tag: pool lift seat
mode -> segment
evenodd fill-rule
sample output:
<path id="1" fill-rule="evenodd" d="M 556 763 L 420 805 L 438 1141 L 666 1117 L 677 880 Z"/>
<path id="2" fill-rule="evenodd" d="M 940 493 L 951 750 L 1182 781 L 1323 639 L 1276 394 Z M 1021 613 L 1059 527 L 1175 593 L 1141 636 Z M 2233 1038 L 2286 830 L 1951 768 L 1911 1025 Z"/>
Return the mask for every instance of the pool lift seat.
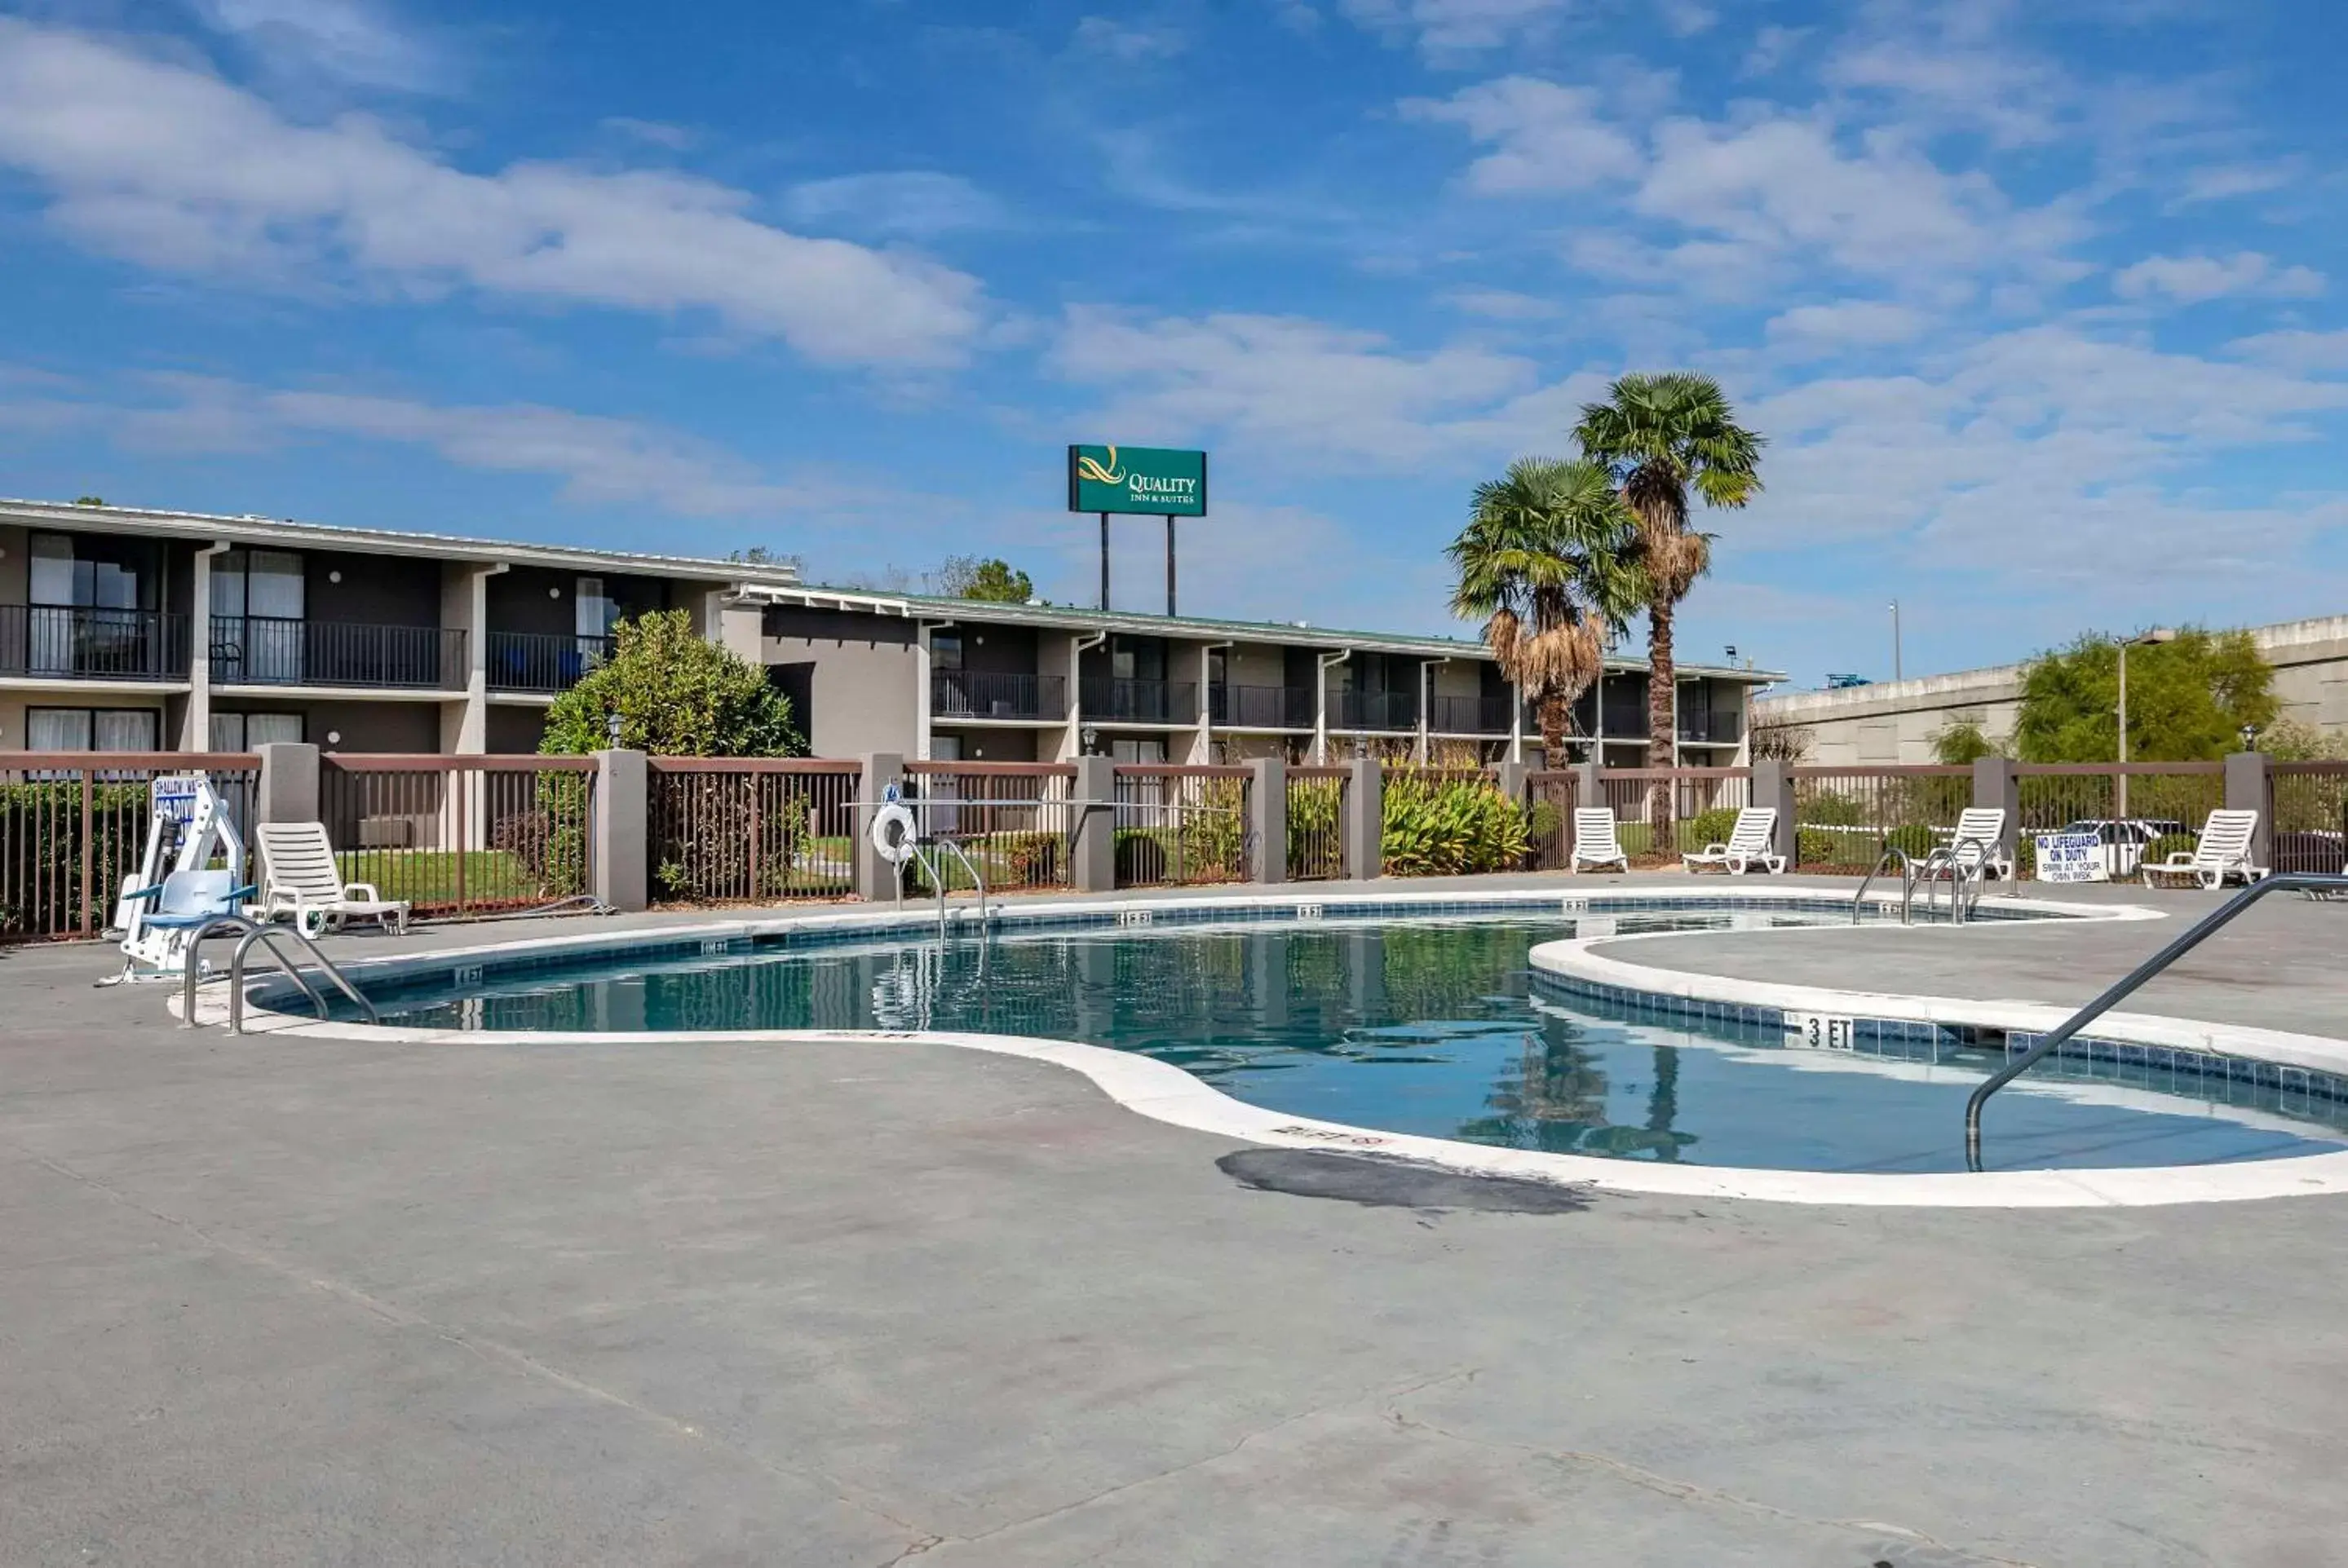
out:
<path id="1" fill-rule="evenodd" d="M 121 930 L 122 971 L 99 984 L 181 978 L 191 958 L 191 935 L 216 917 L 237 915 L 257 888 L 241 882 L 247 849 L 227 808 L 206 774 L 158 775 L 149 785 L 149 829 L 139 870 L 124 879 L 116 907 L 115 926 Z"/>

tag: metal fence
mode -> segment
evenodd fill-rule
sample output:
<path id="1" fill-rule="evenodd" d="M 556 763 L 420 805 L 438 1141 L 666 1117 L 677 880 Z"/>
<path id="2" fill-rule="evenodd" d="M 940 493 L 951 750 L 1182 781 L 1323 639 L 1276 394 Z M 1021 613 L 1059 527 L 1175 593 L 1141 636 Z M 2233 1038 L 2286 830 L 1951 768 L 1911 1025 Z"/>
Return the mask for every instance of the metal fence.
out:
<path id="1" fill-rule="evenodd" d="M 1873 866 L 1888 844 L 1920 857 L 1949 837 L 1962 811 L 1972 804 L 1972 769 L 1961 764 L 1877 768 L 1797 768 L 1792 770 L 1797 826 L 1796 865 L 1799 869 L 1864 874 Z"/>
<path id="2" fill-rule="evenodd" d="M 907 764 L 905 792 L 922 833 L 955 840 L 977 867 L 990 892 L 1062 888 L 1070 883 L 1068 846 L 1076 823 L 1073 788 L 1077 771 L 1073 764 L 995 764 L 967 762 L 918 762 Z M 949 891 L 967 890 L 967 876 L 948 856 L 945 874 Z"/>
<path id="3" fill-rule="evenodd" d="M 1114 770 L 1115 802 L 1114 848 L 1116 880 L 1118 886 L 1190 886 L 1245 880 L 1250 869 L 1250 769 L 1241 767 L 1119 764 Z"/>
<path id="4" fill-rule="evenodd" d="M 123 883 L 140 868 L 149 823 L 149 784 L 158 775 L 201 772 L 210 775 L 235 826 L 249 838 L 259 759 L 247 753 L 0 753 L 0 940 L 94 937 L 108 926 Z M 252 866 L 225 867 L 250 877 Z"/>
<path id="5" fill-rule="evenodd" d="M 1614 813 L 1620 844 L 1633 863 L 1670 863 L 1681 855 L 1726 838 L 1736 811 L 1750 801 L 1750 770 L 1746 768 L 1612 769 L 1599 774 L 1601 799 L 1588 804 L 1606 805 Z"/>
<path id="6" fill-rule="evenodd" d="M 2273 763 L 2270 775 L 2270 818 L 2272 829 L 2272 867 L 2275 871 L 2337 874 L 2348 869 L 2348 762 Z"/>
<path id="7" fill-rule="evenodd" d="M 596 764 L 592 758 L 527 755 L 436 756 L 328 753 L 320 757 L 320 810 L 345 880 L 372 884 L 385 899 L 408 901 L 417 914 L 461 915 L 530 907 L 586 895 L 591 888 Z"/>
<path id="8" fill-rule="evenodd" d="M 2127 821 L 2159 836 L 2197 835 L 2209 812 L 2223 805 L 2223 763 L 2017 764 L 2015 770 L 2020 803 L 2018 820 L 2024 835 Z"/>
<path id="9" fill-rule="evenodd" d="M 861 772 L 853 761 L 654 757 L 648 760 L 650 896 L 661 903 L 711 903 L 846 897 L 855 893 L 856 804 Z"/>
<path id="10" fill-rule="evenodd" d="M 1572 842 L 1572 814 L 1577 803 L 1577 774 L 1570 770 L 1534 771 L 1527 774 L 1527 828 L 1529 845 L 1528 859 L 1529 869 L 1564 869 L 1569 866 Z"/>
<path id="11" fill-rule="evenodd" d="M 1286 774 L 1287 872 L 1290 880 L 1334 879 L 1344 876 L 1342 833 L 1346 781 L 1350 770 L 1341 767 L 1291 767 Z"/>

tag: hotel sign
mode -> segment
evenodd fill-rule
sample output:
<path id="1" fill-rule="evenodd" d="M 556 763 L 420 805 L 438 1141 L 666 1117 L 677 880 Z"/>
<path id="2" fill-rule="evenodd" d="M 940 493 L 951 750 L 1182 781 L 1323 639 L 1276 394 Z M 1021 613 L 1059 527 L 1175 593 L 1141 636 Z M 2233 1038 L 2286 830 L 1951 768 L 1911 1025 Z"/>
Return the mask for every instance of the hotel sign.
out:
<path id="1" fill-rule="evenodd" d="M 1203 517 L 1207 512 L 1207 455 L 1204 451 L 1072 445 L 1068 449 L 1069 510 L 1076 512 L 1157 515 L 1170 517 Z"/>

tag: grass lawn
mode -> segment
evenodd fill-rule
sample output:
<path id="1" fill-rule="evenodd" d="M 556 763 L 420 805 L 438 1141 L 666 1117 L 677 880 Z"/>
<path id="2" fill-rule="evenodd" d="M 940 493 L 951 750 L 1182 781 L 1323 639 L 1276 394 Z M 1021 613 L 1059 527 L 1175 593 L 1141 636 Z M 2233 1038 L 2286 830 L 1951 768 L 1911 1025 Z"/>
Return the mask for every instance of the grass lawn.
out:
<path id="1" fill-rule="evenodd" d="M 372 882 L 385 899 L 408 901 L 419 908 L 458 905 L 459 871 L 461 866 L 463 904 L 532 902 L 585 889 L 551 888 L 510 852 L 491 850 L 455 851 L 386 848 L 341 853 L 336 857 L 345 881 Z"/>

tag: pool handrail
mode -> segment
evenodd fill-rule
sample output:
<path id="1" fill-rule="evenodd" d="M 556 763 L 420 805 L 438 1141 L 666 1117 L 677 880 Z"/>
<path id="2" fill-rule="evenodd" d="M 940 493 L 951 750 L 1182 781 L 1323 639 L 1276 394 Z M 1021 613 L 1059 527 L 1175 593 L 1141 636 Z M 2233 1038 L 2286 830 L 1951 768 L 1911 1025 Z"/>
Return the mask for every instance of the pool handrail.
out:
<path id="1" fill-rule="evenodd" d="M 2003 1087 L 2076 1035 L 2079 1030 L 2173 964 L 2260 898 L 2275 891 L 2348 891 L 2348 875 L 2277 874 L 2250 885 L 2129 971 L 2127 975 L 2073 1014 L 2024 1054 L 2012 1060 L 1976 1089 L 1967 1102 L 1965 1129 L 1968 1169 L 1980 1172 L 1982 1112 L 1988 1100 Z"/>
<path id="2" fill-rule="evenodd" d="M 295 979 L 310 996 L 322 1020 L 329 1017 L 329 1009 L 322 992 L 317 991 L 302 973 L 296 960 L 290 960 L 276 945 L 279 938 L 290 938 L 316 963 L 374 1025 L 382 1022 L 379 1010 L 309 938 L 296 928 L 278 927 L 268 923 L 255 923 L 232 953 L 229 973 L 229 1028 L 233 1034 L 242 1034 L 243 993 L 242 970 L 251 950 L 256 943 L 265 946 L 284 972 Z"/>
<path id="3" fill-rule="evenodd" d="M 1861 910 L 1872 881 L 1896 859 L 1899 864 L 1901 878 L 1900 918 L 1903 925 L 1910 924 L 1910 905 L 1918 863 L 1904 850 L 1886 843 L 1877 862 L 1863 879 L 1851 902 L 1851 921 L 1855 925 L 1859 922 Z"/>

